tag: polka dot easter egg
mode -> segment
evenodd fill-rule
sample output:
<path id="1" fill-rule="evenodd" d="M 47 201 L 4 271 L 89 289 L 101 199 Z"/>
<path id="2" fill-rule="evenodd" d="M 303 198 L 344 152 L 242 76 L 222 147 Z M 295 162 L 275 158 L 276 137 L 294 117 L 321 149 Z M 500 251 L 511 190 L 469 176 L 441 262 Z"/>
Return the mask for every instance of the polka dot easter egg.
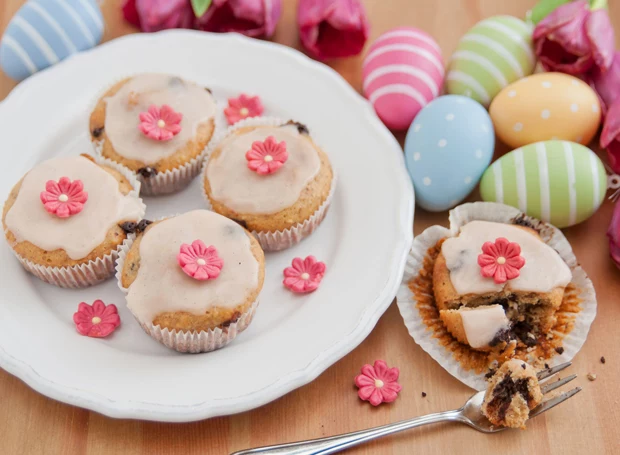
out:
<path id="1" fill-rule="evenodd" d="M 93 0 L 28 0 L 18 11 L 8 25 L 0 43 L 0 67 L 13 79 L 22 80 L 34 73 L 56 63 L 70 55 L 79 51 L 91 48 L 100 42 L 103 32 L 103 18 L 97 2 Z"/>
<path id="2" fill-rule="evenodd" d="M 382 34 L 370 47 L 363 65 L 363 91 L 373 106 L 377 114 L 387 127 L 393 130 L 406 130 L 422 107 L 439 95 L 444 80 L 444 68 L 439 46 L 431 36 L 417 28 L 401 27 Z"/>
<path id="3" fill-rule="evenodd" d="M 531 36 L 532 32 L 531 27 L 521 20 L 511 16 L 496 16 L 480 21 L 462 37 L 451 59 L 448 69 L 446 89 L 448 93 L 469 96 L 487 107 L 500 91 L 511 83 L 532 73 L 535 66 L 535 60 Z"/>
<path id="4" fill-rule="evenodd" d="M 572 76 L 559 73 L 543 73 L 533 75 L 510 84 L 497 95 L 491 104 L 489 111 L 498 137 L 505 143 L 514 148 L 541 141 L 555 139 L 562 139 L 587 144 L 591 141 L 599 128 L 601 116 L 599 99 L 594 91 L 584 82 Z"/>
<path id="5" fill-rule="evenodd" d="M 480 185 L 482 200 L 499 202 L 514 206 L 529 215 L 551 223 L 560 228 L 571 226 L 586 220 L 599 208 L 605 197 L 607 178 L 603 164 L 596 154 L 583 145 L 566 141 L 544 141 L 519 148 L 505 155 L 493 163 L 483 175 Z"/>
<path id="6" fill-rule="evenodd" d="M 416 199 L 419 206 L 430 211 L 441 211 L 454 207 L 472 191 L 490 162 L 494 151 L 494 134 L 491 120 L 485 109 L 478 103 L 466 97 L 455 95 L 447 95 L 437 98 L 422 109 L 408 131 L 405 143 L 405 155 L 407 167 L 415 189 Z"/>

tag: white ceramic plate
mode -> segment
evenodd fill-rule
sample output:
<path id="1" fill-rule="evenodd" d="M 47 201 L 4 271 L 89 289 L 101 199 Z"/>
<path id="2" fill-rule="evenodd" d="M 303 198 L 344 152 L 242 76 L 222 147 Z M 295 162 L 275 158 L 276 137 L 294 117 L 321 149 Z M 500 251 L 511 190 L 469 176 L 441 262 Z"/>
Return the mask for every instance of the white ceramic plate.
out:
<path id="1" fill-rule="evenodd" d="M 0 366 L 49 397 L 116 417 L 169 421 L 189 421 L 244 411 L 264 404 L 316 378 L 324 370 L 353 349 L 366 337 L 396 294 L 412 239 L 413 192 L 399 145 L 374 114 L 371 107 L 336 72 L 289 48 L 236 35 L 214 35 L 202 32 L 170 31 L 164 33 L 131 35 L 77 55 L 21 83 L 0 106 L 0 148 L 4 165 L 0 169 L 0 197 L 4 198 L 22 175 L 38 161 L 59 155 L 91 151 L 86 125 L 93 98 L 109 83 L 127 74 L 148 71 L 175 73 L 209 86 L 220 100 L 242 92 L 261 95 L 267 114 L 306 122 L 314 136 L 327 151 L 340 179 L 330 212 L 318 231 L 293 249 L 268 255 L 266 280 L 257 314 L 250 328 L 223 350 L 201 355 L 182 355 L 169 350 L 146 336 L 125 307 L 123 297 L 113 280 L 85 290 L 65 290 L 46 284 L 27 274 L 18 264 L 7 245 L 0 246 Z M 98 298 L 118 305 L 123 325 L 107 340 L 79 336 L 71 319 L 80 301 L 91 302 Z M 295 256 L 315 255 L 326 263 L 328 271 L 319 290 L 307 296 L 295 296 L 282 287 L 282 270 Z M 188 189 L 172 196 L 145 199 L 148 217 L 153 218 L 204 206 L 197 180 Z"/>

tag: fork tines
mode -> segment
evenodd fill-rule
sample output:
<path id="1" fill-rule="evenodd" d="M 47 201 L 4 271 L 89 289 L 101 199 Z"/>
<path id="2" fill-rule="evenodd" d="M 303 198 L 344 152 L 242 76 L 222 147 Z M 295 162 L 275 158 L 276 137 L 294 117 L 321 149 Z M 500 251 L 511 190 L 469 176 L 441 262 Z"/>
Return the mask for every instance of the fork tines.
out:
<path id="1" fill-rule="evenodd" d="M 554 367 L 543 370 L 542 369 L 539 373 L 538 371 L 537 377 L 539 381 L 548 378 L 553 375 L 567 368 L 572 365 L 572 362 L 567 362 L 562 364 L 561 364 Z"/>
<path id="2" fill-rule="evenodd" d="M 542 403 L 531 412 L 530 417 L 531 418 L 549 410 L 578 393 L 582 390 L 581 387 L 577 387 L 569 391 L 562 393 Z M 548 393 L 562 386 L 575 379 L 578 376 L 574 374 L 563 379 L 552 382 L 548 381 L 540 388 L 543 395 Z M 550 377 L 572 365 L 571 361 L 541 371 L 536 375 L 539 381 L 550 378 Z"/>

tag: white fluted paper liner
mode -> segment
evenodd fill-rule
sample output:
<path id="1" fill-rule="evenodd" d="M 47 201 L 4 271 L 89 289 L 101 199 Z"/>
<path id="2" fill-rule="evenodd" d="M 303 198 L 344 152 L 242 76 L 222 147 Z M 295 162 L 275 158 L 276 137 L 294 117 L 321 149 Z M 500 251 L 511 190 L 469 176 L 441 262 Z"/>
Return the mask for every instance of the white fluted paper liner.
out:
<path id="1" fill-rule="evenodd" d="M 302 222 L 285 230 L 272 232 L 264 231 L 251 231 L 265 252 L 270 252 L 283 250 L 291 247 L 295 245 L 305 238 L 312 234 L 324 219 L 331 204 L 335 190 L 337 181 L 337 176 L 335 171 L 332 166 L 333 176 L 329 193 L 326 199 L 310 217 Z M 240 121 L 219 134 L 210 144 L 207 151 L 207 156 L 204 162 L 201 175 L 203 180 L 209 157 L 214 150 L 229 135 L 242 128 L 256 126 L 280 126 L 287 123 L 287 120 L 274 117 L 252 117 Z M 203 195 L 208 209 L 213 210 L 211 203 L 204 189 L 204 183 L 201 183 L 203 191 Z"/>
<path id="2" fill-rule="evenodd" d="M 169 194 L 179 191 L 187 186 L 200 172 L 209 147 L 218 133 L 226 128 L 225 120 L 222 113 L 224 108 L 223 103 L 216 100 L 216 112 L 214 118 L 214 129 L 210 141 L 199 155 L 181 166 L 174 169 L 158 173 L 150 177 L 145 177 L 136 173 L 136 178 L 142 183 L 142 195 L 147 196 L 155 196 Z M 104 89 L 98 92 L 97 96 L 92 103 L 91 109 L 88 114 L 93 111 L 100 98 L 113 86 L 122 80 L 134 77 L 141 73 L 125 75 L 117 78 Z M 103 140 L 92 142 L 94 152 L 96 156 L 102 157 Z M 184 77 L 179 76 L 185 81 L 201 86 L 202 85 Z"/>
<path id="3" fill-rule="evenodd" d="M 418 276 L 421 269 L 428 250 L 434 246 L 443 238 L 457 235 L 461 227 L 471 221 L 478 220 L 507 223 L 516 218 L 522 216 L 536 227 L 543 241 L 556 250 L 572 271 L 572 283 L 578 291 L 581 310 L 576 316 L 573 329 L 569 334 L 565 335 L 562 341 L 564 352 L 545 361 L 551 366 L 566 362 L 574 358 L 585 342 L 590 327 L 596 315 L 596 297 L 594 288 L 586 273 L 579 265 L 568 241 L 558 228 L 525 215 L 517 209 L 503 204 L 484 202 L 475 202 L 461 205 L 451 210 L 449 215 L 450 229 L 440 226 L 432 226 L 415 238 L 407 260 L 404 277 L 397 294 L 397 302 L 401 315 L 410 334 L 421 347 L 448 372 L 465 384 L 477 390 L 484 390 L 486 386 L 484 373 L 477 374 L 472 370 L 465 370 L 453 356 L 452 352 L 440 344 L 439 340 L 433 337 L 434 333 L 426 326 L 417 307 L 415 297 L 408 285 L 411 279 Z"/>
<path id="4" fill-rule="evenodd" d="M 115 263 L 124 244 L 133 240 L 133 235 L 129 235 L 127 239 L 116 249 L 108 254 L 84 264 L 65 267 L 55 267 L 36 264 L 24 258 L 13 250 L 14 254 L 25 269 L 43 281 L 64 288 L 85 288 L 99 283 L 113 276 L 115 272 Z M 116 170 L 127 179 L 133 188 L 127 196 L 135 197 L 142 201 L 139 196 L 140 190 L 140 183 L 129 169 L 114 162 L 101 157 L 94 157 L 97 163 Z M 142 219 L 147 208 L 142 202 L 142 210 L 138 220 Z"/>
<path id="5" fill-rule="evenodd" d="M 257 298 L 252 304 L 249 310 L 244 313 L 234 322 L 223 328 L 216 328 L 208 331 L 192 332 L 171 330 L 142 321 L 136 317 L 136 319 L 145 332 L 153 338 L 171 349 L 184 353 L 200 353 L 209 352 L 223 347 L 230 343 L 234 338 L 248 327 L 252 320 L 259 302 Z M 127 254 L 133 243 L 135 236 L 129 241 L 124 243 L 120 251 L 116 267 L 116 278 L 119 289 L 127 296 L 129 289 L 122 286 L 122 272 Z M 155 221 L 160 221 L 173 216 L 166 216 Z"/>

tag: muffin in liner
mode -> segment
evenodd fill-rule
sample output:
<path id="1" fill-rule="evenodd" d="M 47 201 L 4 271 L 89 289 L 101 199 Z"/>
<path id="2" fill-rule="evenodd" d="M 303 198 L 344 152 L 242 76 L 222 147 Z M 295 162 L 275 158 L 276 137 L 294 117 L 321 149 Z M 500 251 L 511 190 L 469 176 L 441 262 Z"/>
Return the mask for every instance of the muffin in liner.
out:
<path id="1" fill-rule="evenodd" d="M 61 267 L 45 266 L 31 262 L 20 255 L 13 249 L 11 249 L 19 261 L 26 270 L 45 282 L 64 288 L 85 288 L 99 283 L 113 276 L 115 272 L 115 263 L 123 246 L 133 240 L 134 234 L 129 234 L 122 244 L 108 254 L 85 263 L 72 266 Z M 125 167 L 113 161 L 100 157 L 95 157 L 96 163 L 116 170 L 128 180 L 133 188 L 128 195 L 139 199 L 142 204 L 142 212 L 137 222 L 145 216 L 146 207 L 139 196 L 140 192 L 140 183 L 136 178 L 135 174 Z"/>
<path id="2" fill-rule="evenodd" d="M 223 116 L 223 104 L 216 100 L 216 112 L 214 118 L 214 129 L 210 140 L 201 153 L 197 156 L 186 163 L 176 168 L 157 173 L 149 177 L 144 176 L 136 173 L 136 177 L 142 184 L 141 191 L 143 196 L 155 196 L 173 193 L 181 190 L 188 186 L 193 179 L 200 173 L 208 149 L 214 138 L 218 135 L 218 131 L 225 129 L 225 120 Z M 117 78 L 113 81 L 104 89 L 98 92 L 92 103 L 90 112 L 92 112 L 102 96 L 112 87 L 123 80 L 134 77 L 141 73 L 125 75 Z M 103 158 L 102 151 L 104 140 L 92 141 L 95 156 Z M 196 82 L 183 78 L 186 81 L 195 83 Z"/>
<path id="3" fill-rule="evenodd" d="M 204 353 L 223 348 L 248 327 L 252 320 L 259 303 L 258 297 L 246 312 L 242 313 L 237 320 L 229 324 L 206 331 L 181 331 L 173 330 L 142 321 L 136 317 L 136 319 L 145 332 L 150 336 L 167 347 L 182 353 Z M 116 265 L 116 278 L 119 289 L 126 295 L 130 290 L 122 286 L 122 272 L 126 256 L 133 243 L 135 236 L 129 241 L 122 245 Z M 155 221 L 160 221 L 170 217 L 164 217 Z"/>
<path id="4" fill-rule="evenodd" d="M 265 252 L 279 251 L 292 247 L 311 234 L 316 230 L 326 216 L 334 195 L 337 181 L 337 176 L 335 171 L 332 166 L 332 171 L 333 175 L 329 192 L 327 197 L 319 207 L 310 217 L 287 229 L 278 231 L 251 231 L 258 241 Z M 238 122 L 224 131 L 221 131 L 219 135 L 212 140 L 207 151 L 207 156 L 203 164 L 202 175 L 204 179 L 206 171 L 209 156 L 225 138 L 239 129 L 254 126 L 281 126 L 288 122 L 279 118 L 269 117 L 252 117 Z M 203 195 L 208 209 L 213 210 L 212 205 L 202 183 Z"/>
<path id="5" fill-rule="evenodd" d="M 528 216 L 513 207 L 496 203 L 477 202 L 460 205 L 449 212 L 450 229 L 434 225 L 415 238 L 406 263 L 404 278 L 397 295 L 398 307 L 410 334 L 418 344 L 452 375 L 467 385 L 477 390 L 486 389 L 485 373 L 497 366 L 497 360 L 492 354 L 478 351 L 456 341 L 446 329 L 440 318 L 434 299 L 432 274 L 434 262 L 440 251 L 441 240 L 458 235 L 461 227 L 471 221 L 476 220 L 525 225 L 537 231 L 544 242 L 556 250 L 572 271 L 572 280 L 566 288 L 562 303 L 556 314 L 557 322 L 551 331 L 534 348 L 516 348 L 515 357 L 541 368 L 546 363 L 552 366 L 571 360 L 583 346 L 592 323 L 596 315 L 596 297 L 594 287 L 585 272 L 579 265 L 568 241 L 558 228 Z"/>

